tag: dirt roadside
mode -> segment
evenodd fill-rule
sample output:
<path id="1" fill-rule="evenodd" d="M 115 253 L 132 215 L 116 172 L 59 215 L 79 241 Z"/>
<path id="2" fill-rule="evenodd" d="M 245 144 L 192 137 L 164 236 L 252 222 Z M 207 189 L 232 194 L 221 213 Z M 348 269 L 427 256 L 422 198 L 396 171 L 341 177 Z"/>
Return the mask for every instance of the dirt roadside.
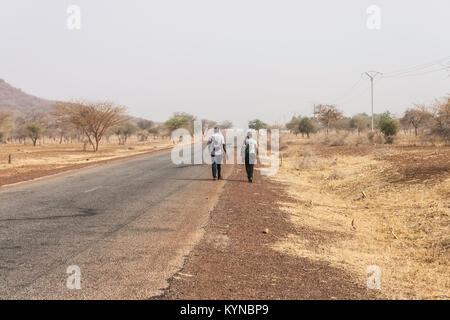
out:
<path id="1" fill-rule="evenodd" d="M 86 163 L 82 163 L 70 164 L 56 167 L 51 165 L 47 165 L 37 166 L 30 171 L 23 172 L 10 176 L 5 176 L 1 177 L 0 182 L 0 187 L 33 180 L 67 172 L 87 167 L 90 167 L 109 163 L 122 160 L 130 159 L 166 150 L 172 149 L 173 146 L 166 147 L 156 148 L 152 150 L 148 150 L 137 153 L 100 160 L 95 159 L 91 160 L 92 156 L 86 155 Z"/>
<path id="2" fill-rule="evenodd" d="M 372 291 L 367 291 L 365 283 L 356 283 L 350 274 L 326 264 L 283 254 L 272 249 L 273 243 L 289 234 L 294 234 L 304 237 L 312 246 L 323 245 L 328 241 L 332 241 L 336 235 L 309 230 L 305 228 L 298 229 L 289 221 L 289 217 L 277 205 L 278 201 L 296 201 L 287 197 L 282 184 L 264 179 L 257 173 L 254 184 L 249 184 L 245 179 L 241 166 L 236 166 L 229 177 L 217 204 L 211 214 L 211 218 L 205 229 L 204 236 L 187 258 L 183 268 L 169 280 L 170 285 L 163 295 L 155 299 L 374 299 L 378 296 Z M 264 233 L 265 228 L 269 229 L 269 233 Z"/>

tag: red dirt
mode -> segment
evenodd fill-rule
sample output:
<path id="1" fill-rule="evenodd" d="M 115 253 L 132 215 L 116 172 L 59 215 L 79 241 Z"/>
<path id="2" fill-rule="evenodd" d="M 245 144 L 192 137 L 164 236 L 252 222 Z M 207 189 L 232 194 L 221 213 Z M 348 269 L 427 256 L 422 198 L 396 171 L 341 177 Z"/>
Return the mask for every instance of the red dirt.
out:
<path id="1" fill-rule="evenodd" d="M 407 147 L 402 149 L 401 154 L 397 154 L 390 156 L 385 156 L 384 159 L 391 163 L 402 176 L 401 180 L 396 180 L 397 183 L 425 183 L 431 181 L 442 181 L 450 177 L 450 147 Z"/>
<path id="2" fill-rule="evenodd" d="M 188 257 L 182 270 L 170 280 L 170 286 L 159 299 L 372 299 L 377 297 L 374 293 L 367 290 L 364 283 L 356 284 L 351 275 L 342 270 L 332 267 L 326 263 L 315 262 L 307 259 L 285 255 L 270 248 L 273 243 L 289 234 L 299 235 L 309 240 L 313 246 L 332 240 L 336 236 L 312 230 L 295 228 L 288 220 L 288 215 L 279 209 L 276 201 L 289 201 L 281 184 L 262 179 L 258 173 L 252 185 L 242 178 L 242 168 L 236 168 L 228 180 L 216 206 L 211 215 L 211 220 L 205 228 L 205 235 Z M 270 229 L 268 234 L 262 233 L 265 228 Z"/>
<path id="3" fill-rule="evenodd" d="M 395 170 L 401 174 L 401 178 L 390 182 L 397 183 L 424 183 L 432 181 L 442 181 L 446 179 L 450 176 L 450 147 L 446 146 L 439 147 L 423 146 L 370 145 L 348 146 L 322 147 L 314 145 L 309 147 L 316 153 L 322 157 L 327 157 L 344 156 L 348 155 L 353 156 L 362 156 L 379 153 L 378 157 L 382 160 L 390 163 Z M 389 172 L 385 175 L 389 178 Z"/>

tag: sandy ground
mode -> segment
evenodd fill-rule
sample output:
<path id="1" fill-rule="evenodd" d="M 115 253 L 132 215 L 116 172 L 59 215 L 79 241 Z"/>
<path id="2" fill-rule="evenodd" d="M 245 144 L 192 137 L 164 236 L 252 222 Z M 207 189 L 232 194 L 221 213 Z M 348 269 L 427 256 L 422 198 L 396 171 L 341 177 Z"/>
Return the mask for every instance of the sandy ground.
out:
<path id="1" fill-rule="evenodd" d="M 87 145 L 87 151 L 83 151 L 83 144 L 74 143 L 70 144 L 47 143 L 38 145 L 34 147 L 28 143 L 27 145 L 19 144 L 8 144 L 0 145 L 0 186 L 33 179 L 62 172 L 105 162 L 110 160 L 148 153 L 172 147 L 173 145 L 170 139 L 157 139 L 144 142 L 140 142 L 131 139 L 126 145 L 119 145 L 115 142 L 107 143 L 102 143 L 98 152 L 92 152 Z M 9 154 L 11 155 L 12 163 L 8 163 Z"/>

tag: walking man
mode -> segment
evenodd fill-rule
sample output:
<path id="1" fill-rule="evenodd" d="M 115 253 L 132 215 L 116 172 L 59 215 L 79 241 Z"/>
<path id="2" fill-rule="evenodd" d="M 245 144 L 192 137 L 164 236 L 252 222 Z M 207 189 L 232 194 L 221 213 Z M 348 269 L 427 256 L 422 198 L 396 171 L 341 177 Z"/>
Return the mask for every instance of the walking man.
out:
<path id="1" fill-rule="evenodd" d="M 223 162 L 223 154 L 226 153 L 226 146 L 224 136 L 219 132 L 219 128 L 215 126 L 214 130 L 214 134 L 209 138 L 208 143 L 212 161 L 212 171 L 213 179 L 216 180 L 216 172 L 218 180 L 222 179 L 221 170 L 221 166 Z"/>
<path id="2" fill-rule="evenodd" d="M 256 140 L 252 138 L 252 133 L 253 132 L 249 131 L 243 145 L 243 151 L 245 159 L 245 166 L 249 183 L 252 183 L 253 179 L 253 175 L 254 165 L 256 163 L 257 155 L 257 148 L 258 148 Z"/>

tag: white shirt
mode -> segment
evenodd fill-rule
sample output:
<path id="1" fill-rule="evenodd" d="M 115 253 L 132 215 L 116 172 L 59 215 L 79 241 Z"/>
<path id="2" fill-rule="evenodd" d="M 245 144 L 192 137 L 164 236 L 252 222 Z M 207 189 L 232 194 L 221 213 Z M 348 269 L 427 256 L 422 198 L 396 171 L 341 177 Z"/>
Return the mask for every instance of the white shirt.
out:
<path id="1" fill-rule="evenodd" d="M 249 147 L 249 154 L 253 154 L 252 155 L 257 153 L 257 143 L 255 139 L 251 138 L 247 138 L 246 141 L 246 143 Z"/>
<path id="2" fill-rule="evenodd" d="M 222 134 L 218 133 L 216 133 L 210 137 L 208 141 L 209 145 L 210 153 L 212 154 L 213 152 L 216 156 L 224 154 L 223 153 L 223 145 L 225 144 L 225 140 Z"/>

